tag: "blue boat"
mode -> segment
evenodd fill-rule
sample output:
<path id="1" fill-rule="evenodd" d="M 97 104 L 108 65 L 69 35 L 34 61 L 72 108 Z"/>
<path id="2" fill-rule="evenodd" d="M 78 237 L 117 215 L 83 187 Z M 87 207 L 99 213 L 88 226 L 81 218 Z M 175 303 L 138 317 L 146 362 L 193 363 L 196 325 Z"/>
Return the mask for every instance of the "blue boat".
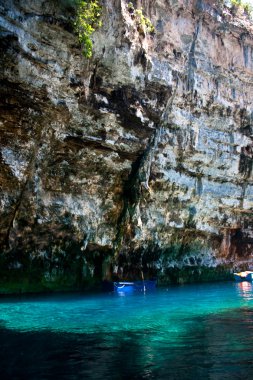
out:
<path id="1" fill-rule="evenodd" d="M 253 280 L 253 272 L 251 271 L 243 271 L 245 272 L 234 273 L 234 277 L 236 282 L 248 281 L 252 282 Z"/>
<path id="2" fill-rule="evenodd" d="M 132 293 L 136 291 L 143 292 L 153 290 L 156 288 L 156 280 L 146 280 L 142 281 L 127 282 L 123 281 L 119 282 L 114 282 L 114 291 L 118 292 L 119 293 Z"/>

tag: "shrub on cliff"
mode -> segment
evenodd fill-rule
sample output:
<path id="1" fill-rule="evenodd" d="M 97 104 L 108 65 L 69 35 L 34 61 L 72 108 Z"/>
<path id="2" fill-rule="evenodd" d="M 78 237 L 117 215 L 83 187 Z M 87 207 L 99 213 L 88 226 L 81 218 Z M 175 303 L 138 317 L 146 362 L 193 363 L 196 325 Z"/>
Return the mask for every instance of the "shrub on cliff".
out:
<path id="1" fill-rule="evenodd" d="M 215 0 L 215 4 L 220 8 L 224 10 L 224 9 L 228 9 L 233 15 L 237 14 L 237 13 L 239 10 L 244 12 L 244 14 L 250 18 L 252 18 L 253 14 L 253 4 L 251 0 L 247 1 L 241 0 Z"/>
<path id="2" fill-rule="evenodd" d="M 135 8 L 132 2 L 129 2 L 128 5 L 128 10 L 132 15 L 132 17 L 136 19 L 137 24 L 137 28 L 140 33 L 146 35 L 144 34 L 149 33 L 151 34 L 155 32 L 155 30 L 154 26 L 151 21 L 148 17 L 144 16 L 142 8 L 138 9 Z"/>
<path id="3" fill-rule="evenodd" d="M 92 54 L 92 49 L 93 47 L 91 37 L 92 33 L 102 25 L 101 19 L 101 12 L 102 8 L 99 0 L 77 0 L 77 12 L 75 22 L 75 29 L 78 34 L 79 42 L 81 43 L 83 55 L 87 58 L 91 58 Z"/>
<path id="4" fill-rule="evenodd" d="M 253 7 L 251 3 L 241 0 L 230 0 L 231 6 L 232 6 L 232 10 L 236 11 L 237 10 L 240 8 L 244 10 L 243 11 L 248 15 L 251 16 L 253 11 Z"/>

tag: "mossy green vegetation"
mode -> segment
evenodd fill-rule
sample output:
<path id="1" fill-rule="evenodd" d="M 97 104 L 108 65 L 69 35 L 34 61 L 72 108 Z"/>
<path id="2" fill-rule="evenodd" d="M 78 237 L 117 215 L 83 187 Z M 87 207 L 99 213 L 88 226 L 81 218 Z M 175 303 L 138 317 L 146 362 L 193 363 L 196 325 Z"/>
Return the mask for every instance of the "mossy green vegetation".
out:
<path id="1" fill-rule="evenodd" d="M 155 28 L 151 21 L 148 17 L 144 16 L 142 8 L 138 9 L 135 8 L 132 2 L 129 2 L 128 5 L 128 9 L 129 11 L 133 16 L 136 20 L 138 29 L 139 32 L 143 34 L 152 34 L 155 32 Z"/>
<path id="2" fill-rule="evenodd" d="M 58 271 L 56 270 L 51 273 L 43 271 L 43 268 L 39 268 L 37 267 L 32 270 L 28 268 L 18 270 L 13 269 L 8 271 L 8 273 L 1 273 L 0 286 L 0 295 L 9 294 L 39 293 L 66 291 L 78 291 L 99 289 L 101 285 L 101 279 L 93 277 L 89 274 L 85 277 L 80 277 L 78 270 L 73 263 L 73 270 Z"/>
<path id="3" fill-rule="evenodd" d="M 79 42 L 81 43 L 83 55 L 88 59 L 92 57 L 93 44 L 91 38 L 92 33 L 100 27 L 102 26 L 101 15 L 102 8 L 100 0 L 77 0 L 77 10 L 75 22 L 75 30 L 78 34 Z"/>
<path id="4" fill-rule="evenodd" d="M 174 284 L 197 283 L 211 282 L 222 281 L 229 281 L 233 280 L 233 275 L 230 268 L 225 266 L 220 265 L 216 267 L 196 266 L 190 266 L 181 268 L 167 268 L 164 272 L 158 279 L 158 284 L 161 286 L 166 286 L 169 284 Z"/>
<path id="5" fill-rule="evenodd" d="M 44 256 L 29 253 L 21 250 L 11 251 L 7 254 L 0 254 L 0 294 L 15 294 L 43 292 L 68 291 L 77 291 L 85 289 L 95 289 L 101 285 L 102 267 L 104 256 L 94 252 L 86 252 L 85 257 L 82 254 L 79 243 L 75 242 L 70 243 L 66 240 L 61 247 L 52 245 Z M 105 251 L 105 256 L 110 255 Z"/>

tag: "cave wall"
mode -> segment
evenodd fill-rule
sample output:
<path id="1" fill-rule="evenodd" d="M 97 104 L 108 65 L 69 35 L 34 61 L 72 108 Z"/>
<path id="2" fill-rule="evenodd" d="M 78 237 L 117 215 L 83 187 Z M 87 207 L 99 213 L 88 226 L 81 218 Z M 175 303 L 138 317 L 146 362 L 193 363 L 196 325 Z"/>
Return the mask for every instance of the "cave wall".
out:
<path id="1" fill-rule="evenodd" d="M 160 283 L 194 281 L 204 279 L 226 278 L 235 269 L 250 268 L 252 264 L 253 224 L 252 216 L 253 196 L 252 152 L 253 24 L 243 12 L 222 7 L 212 2 L 184 0 L 174 1 L 135 1 L 156 27 L 154 36 L 141 31 L 125 0 L 103 1 L 102 27 L 93 34 L 94 52 L 91 61 L 84 58 L 73 28 L 75 10 L 70 1 L 0 0 L 0 221 L 0 266 L 2 289 L 65 289 L 85 286 L 101 279 L 124 278 L 140 278 L 142 270 L 147 277 L 158 277 Z"/>

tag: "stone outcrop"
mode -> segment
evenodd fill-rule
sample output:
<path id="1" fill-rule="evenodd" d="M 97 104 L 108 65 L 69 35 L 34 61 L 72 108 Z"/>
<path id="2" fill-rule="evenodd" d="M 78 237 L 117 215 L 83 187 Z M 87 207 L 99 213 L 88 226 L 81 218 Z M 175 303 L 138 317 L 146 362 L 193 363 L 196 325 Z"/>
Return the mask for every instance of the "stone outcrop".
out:
<path id="1" fill-rule="evenodd" d="M 252 118 L 253 72 L 253 22 L 239 10 L 236 14 L 215 2 L 197 0 L 159 1 L 137 1 L 136 7 L 143 6 L 143 13 L 150 18 L 155 27 L 155 35 L 149 35 L 139 27 L 125 0 L 103 1 L 103 26 L 93 35 L 94 51 L 92 60 L 83 59 L 77 37 L 73 30 L 74 8 L 70 1 L 0 0 L 0 199 L 1 205 L 0 234 L 2 291 L 76 288 L 100 279 L 123 278 L 158 277 L 161 283 L 207 279 L 222 278 L 233 269 L 249 268 L 252 264 L 253 230 Z"/>

